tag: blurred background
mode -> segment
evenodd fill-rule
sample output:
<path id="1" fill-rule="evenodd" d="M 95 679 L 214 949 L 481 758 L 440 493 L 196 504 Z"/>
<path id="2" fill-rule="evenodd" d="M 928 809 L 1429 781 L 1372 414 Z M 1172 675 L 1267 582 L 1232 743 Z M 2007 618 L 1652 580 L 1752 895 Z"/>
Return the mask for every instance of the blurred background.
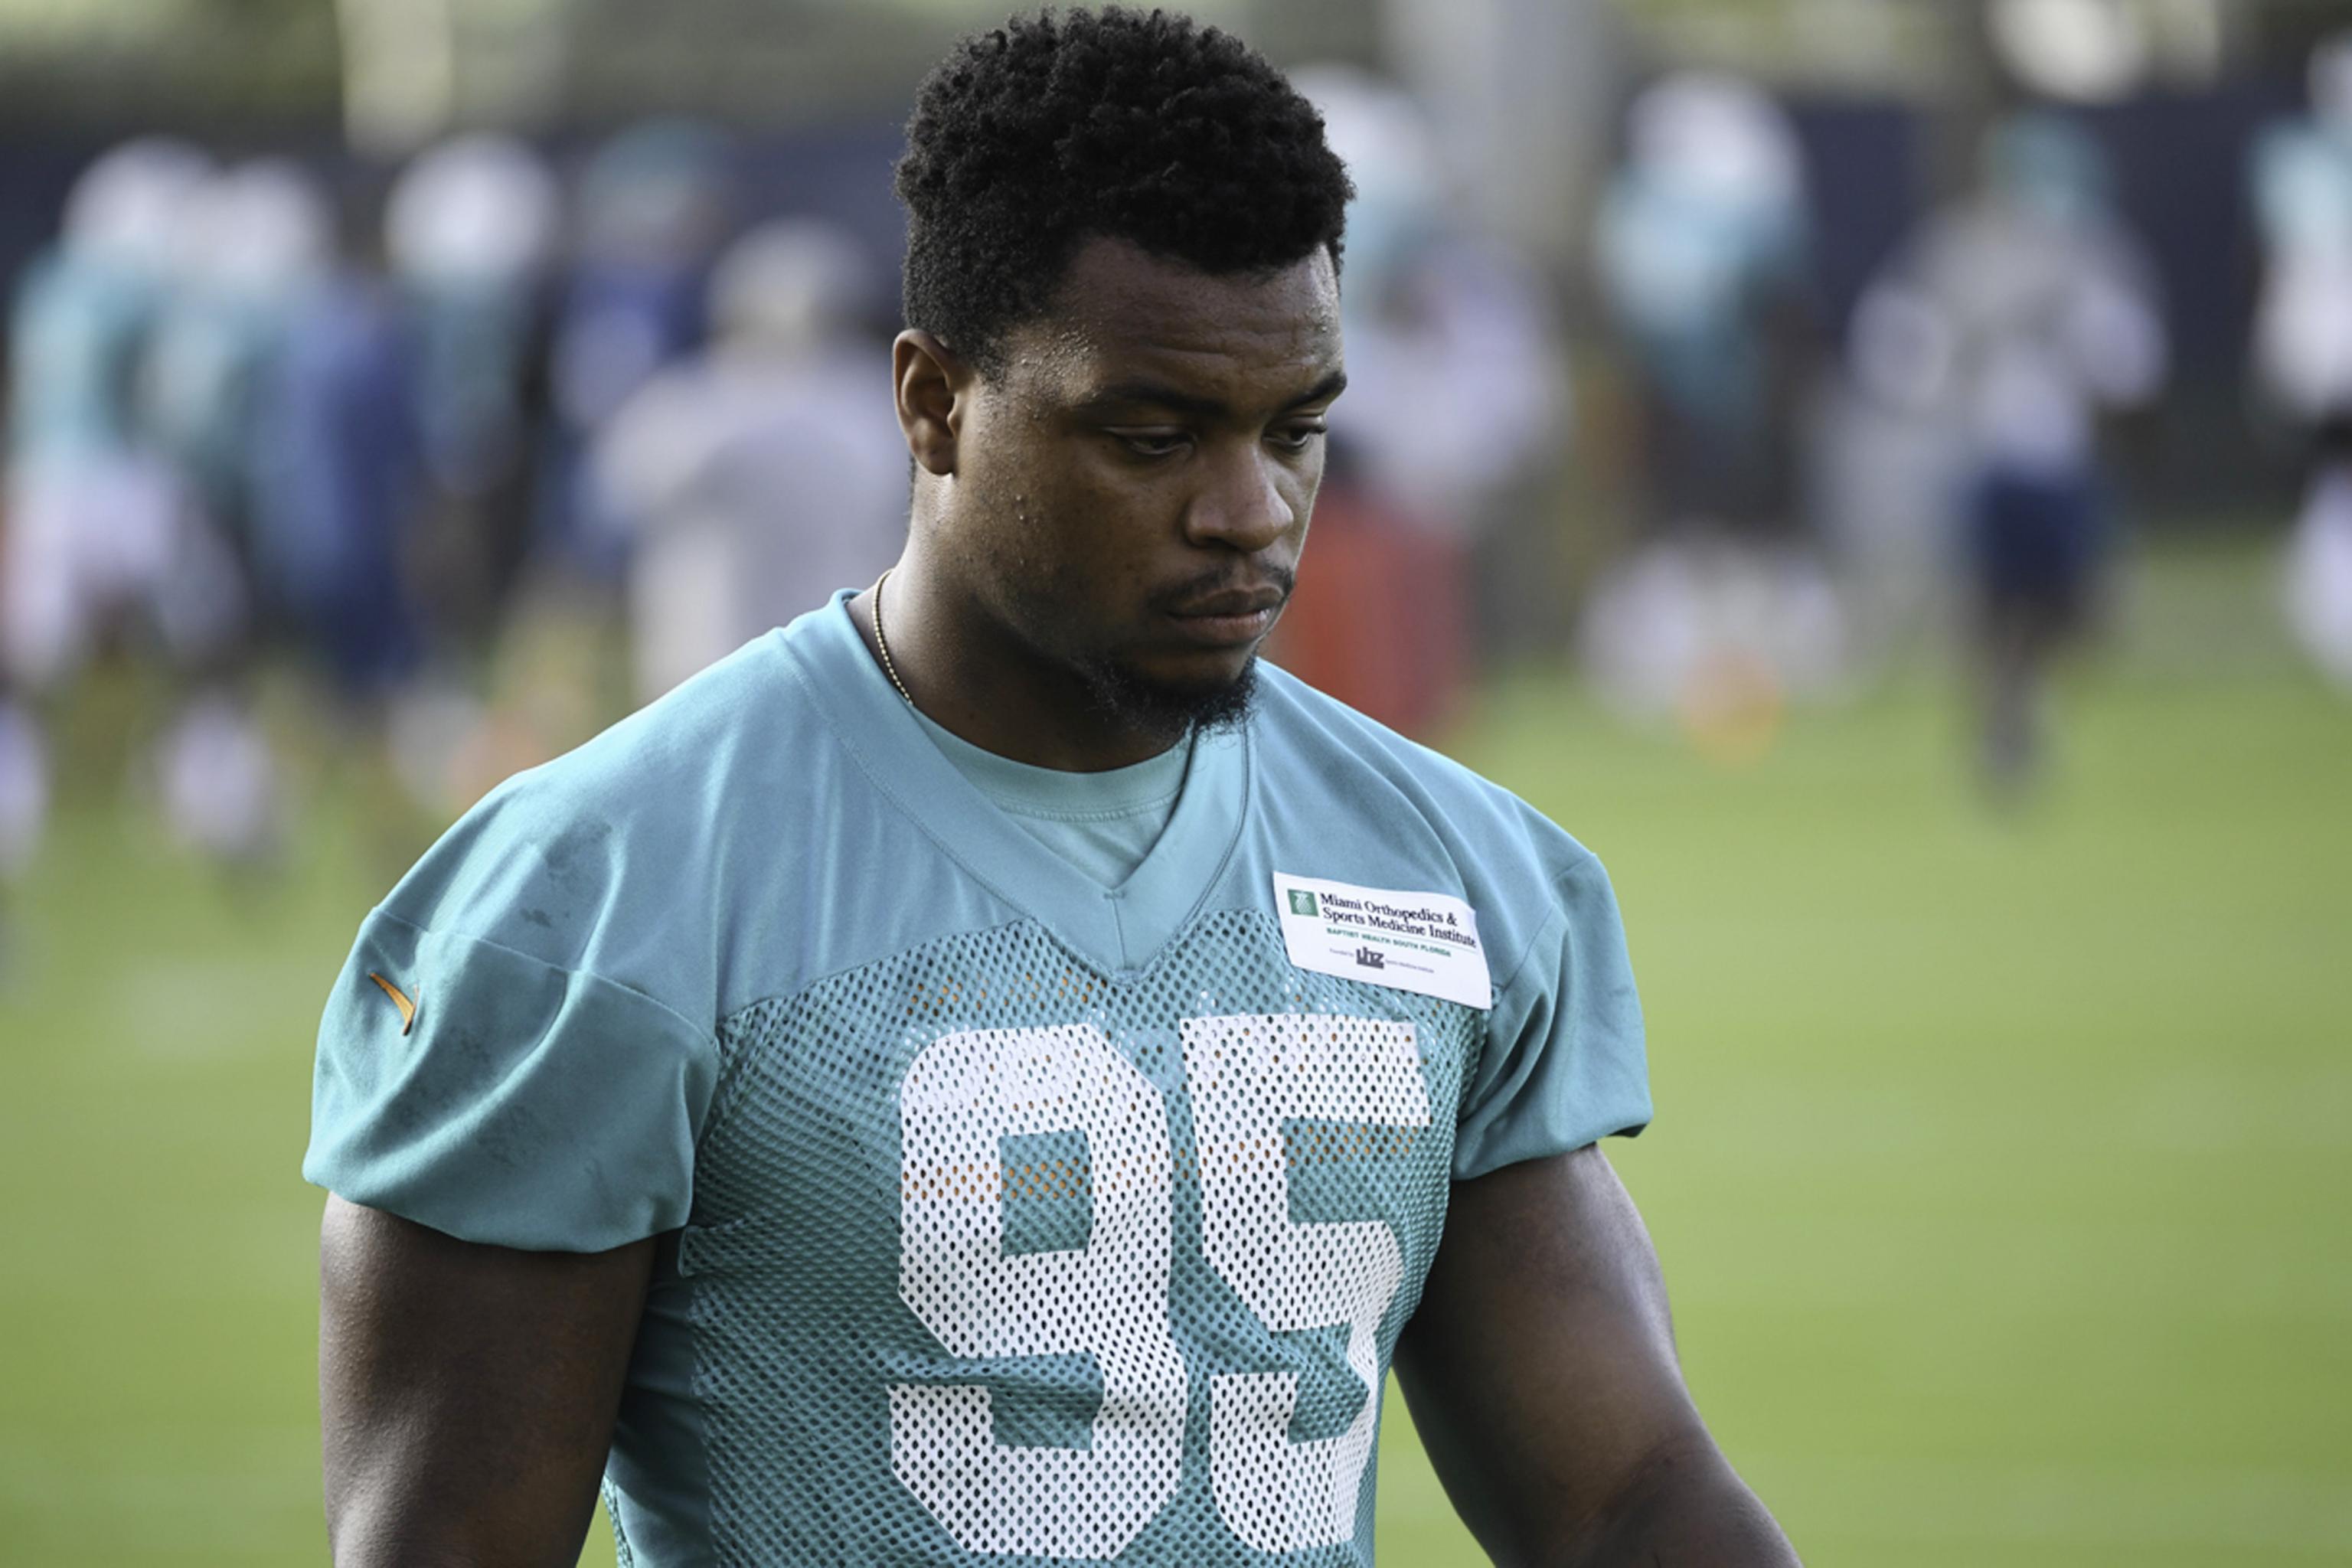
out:
<path id="1" fill-rule="evenodd" d="M 1651 1016 L 1659 1122 L 1612 1153 L 1657 1234 L 1695 1391 L 1731 1454 L 1815 1564 L 2352 1563 L 2352 10 L 2320 0 L 1205 0 L 1317 99 L 1360 186 L 1347 247 L 1349 392 L 1281 662 L 1535 800 L 1612 865 Z M 919 75 L 1002 0 L 0 0 L 0 247 L 6 440 L 0 544 L 0 1537 L 25 1564 L 320 1562 L 313 1371 L 316 1194 L 299 1180 L 314 1020 L 359 919 L 434 834 L 477 797 L 896 555 L 908 484 L 886 374 L 903 231 L 888 174 Z M 1381 1544 L 1391 1563 L 1475 1563 L 1396 1406 L 1383 1442 Z"/>

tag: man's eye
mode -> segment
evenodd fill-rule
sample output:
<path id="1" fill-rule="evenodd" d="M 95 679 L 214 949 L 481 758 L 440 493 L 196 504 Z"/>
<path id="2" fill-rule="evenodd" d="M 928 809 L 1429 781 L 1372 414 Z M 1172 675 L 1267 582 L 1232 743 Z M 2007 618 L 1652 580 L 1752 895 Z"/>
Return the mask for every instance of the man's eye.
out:
<path id="1" fill-rule="evenodd" d="M 1181 450 L 1187 443 L 1187 437 L 1180 432 L 1139 431 L 1118 431 L 1112 433 L 1121 444 L 1139 456 L 1156 458 L 1171 456 Z"/>
<path id="2" fill-rule="evenodd" d="M 1281 449 L 1294 453 L 1303 452 L 1326 433 L 1326 426 L 1318 424 L 1270 432 L 1269 438 Z"/>

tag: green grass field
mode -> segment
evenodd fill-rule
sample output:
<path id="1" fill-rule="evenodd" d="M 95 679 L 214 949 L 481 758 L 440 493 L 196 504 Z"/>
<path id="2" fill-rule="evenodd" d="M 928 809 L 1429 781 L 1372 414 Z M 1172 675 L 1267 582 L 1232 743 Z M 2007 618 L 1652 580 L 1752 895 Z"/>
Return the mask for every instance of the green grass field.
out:
<path id="1" fill-rule="evenodd" d="M 1724 1445 L 1813 1564 L 1919 1568 L 2125 1563 L 2148 1568 L 2352 1563 L 2352 709 L 2296 669 L 2266 626 L 2263 563 L 2231 553 L 2155 562 L 2116 647 L 2065 689 L 2063 756 L 2047 796 L 2016 818 L 1988 815 L 1968 786 L 1951 692 L 1924 674 L 1838 709 L 1799 715 L 1762 760 L 1734 770 L 1704 764 L 1674 737 L 1626 731 L 1556 676 L 1517 678 L 1491 693 L 1454 749 L 1533 799 L 1602 853 L 1620 888 L 1650 1015 L 1658 1123 L 1612 1153 L 1650 1220 L 1673 1288 L 1688 1376 Z M 0 1560 L 28 1566 L 321 1562 L 313 1380 L 315 1193 L 300 1184 L 311 1027 L 355 924 L 385 879 L 338 788 L 313 792 L 281 883 L 232 890 L 179 855 L 110 788 L 69 800 L 15 910 L 0 1017 Z M 1382 1557 L 1408 1568 L 1477 1563 L 1395 1411 L 1382 1455 Z"/>

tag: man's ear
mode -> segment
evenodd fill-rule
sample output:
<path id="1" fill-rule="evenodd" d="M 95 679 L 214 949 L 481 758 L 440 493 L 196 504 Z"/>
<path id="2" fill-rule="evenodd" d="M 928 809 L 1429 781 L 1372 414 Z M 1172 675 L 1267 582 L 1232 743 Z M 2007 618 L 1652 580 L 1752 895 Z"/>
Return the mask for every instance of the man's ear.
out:
<path id="1" fill-rule="evenodd" d="M 929 332 L 912 329 L 901 332 L 893 343 L 893 365 L 898 418 L 911 455 L 923 469 L 937 476 L 950 476 L 956 471 L 958 437 L 978 379 L 975 371 Z"/>

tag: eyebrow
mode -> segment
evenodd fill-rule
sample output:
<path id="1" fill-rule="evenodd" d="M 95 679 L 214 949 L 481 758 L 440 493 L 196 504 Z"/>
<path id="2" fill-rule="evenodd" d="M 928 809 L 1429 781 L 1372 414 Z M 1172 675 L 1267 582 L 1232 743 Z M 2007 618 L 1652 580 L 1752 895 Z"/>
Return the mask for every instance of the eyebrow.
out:
<path id="1" fill-rule="evenodd" d="M 1220 399 L 1199 397 L 1160 383 L 1137 380 L 1118 383 L 1104 388 L 1085 401 L 1084 407 L 1093 409 L 1116 405 L 1149 405 L 1199 418 L 1211 419 L 1223 418 L 1231 412 Z M 1336 370 L 1325 375 L 1310 388 L 1284 405 L 1285 411 L 1338 396 L 1347 385 L 1347 374 Z"/>

